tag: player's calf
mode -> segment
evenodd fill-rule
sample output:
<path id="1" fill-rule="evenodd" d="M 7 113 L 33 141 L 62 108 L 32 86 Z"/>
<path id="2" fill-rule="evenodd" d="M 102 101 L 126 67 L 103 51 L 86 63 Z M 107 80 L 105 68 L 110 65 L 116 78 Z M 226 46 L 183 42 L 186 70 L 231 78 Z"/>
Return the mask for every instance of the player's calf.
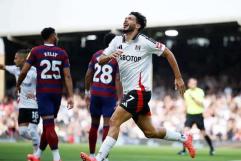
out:
<path id="1" fill-rule="evenodd" d="M 19 129 L 19 135 L 26 139 L 31 140 L 32 139 L 30 135 L 29 136 L 28 127 L 26 126 L 20 126 Z"/>
<path id="2" fill-rule="evenodd" d="M 34 151 L 36 151 L 38 147 L 40 142 L 40 138 L 37 130 L 37 125 L 35 124 L 30 123 L 28 127 L 28 130 L 29 134 L 31 137 L 34 149 Z"/>

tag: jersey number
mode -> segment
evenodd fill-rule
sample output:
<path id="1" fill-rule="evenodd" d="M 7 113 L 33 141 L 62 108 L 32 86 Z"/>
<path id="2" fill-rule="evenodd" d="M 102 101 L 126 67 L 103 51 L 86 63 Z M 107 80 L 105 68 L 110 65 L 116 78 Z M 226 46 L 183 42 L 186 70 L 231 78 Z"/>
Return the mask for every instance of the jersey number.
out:
<path id="1" fill-rule="evenodd" d="M 112 75 L 111 75 L 113 71 L 112 67 L 110 65 L 106 64 L 104 66 L 100 66 L 97 62 L 95 65 L 95 67 L 96 71 L 94 75 L 93 80 L 95 82 L 100 82 L 100 81 L 105 84 L 109 84 L 112 80 Z M 102 73 L 99 78 L 97 76 L 101 71 Z"/>
<path id="2" fill-rule="evenodd" d="M 51 78 L 57 79 L 61 79 L 60 70 L 59 66 L 61 65 L 61 61 L 54 60 L 52 61 L 46 60 L 42 60 L 40 64 L 40 66 L 45 66 L 45 67 L 42 72 L 41 75 L 41 79 L 53 79 Z M 46 73 L 50 71 L 51 70 L 53 72 L 57 72 L 54 74 L 48 74 Z"/>
<path id="3" fill-rule="evenodd" d="M 38 122 L 38 120 L 39 116 L 37 111 L 32 111 L 32 121 L 34 122 Z"/>

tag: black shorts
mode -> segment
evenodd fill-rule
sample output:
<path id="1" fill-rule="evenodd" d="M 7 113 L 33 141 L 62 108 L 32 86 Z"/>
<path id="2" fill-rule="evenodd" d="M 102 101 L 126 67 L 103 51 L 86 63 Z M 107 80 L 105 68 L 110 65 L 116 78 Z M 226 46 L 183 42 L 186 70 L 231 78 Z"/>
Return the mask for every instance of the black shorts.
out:
<path id="1" fill-rule="evenodd" d="M 137 121 L 138 117 L 138 115 L 151 115 L 150 109 L 148 104 L 151 98 L 151 93 L 149 90 L 148 92 L 146 91 L 133 90 L 131 91 L 125 95 L 120 105 L 122 107 L 128 112 L 132 114 L 134 121 Z"/>
<path id="2" fill-rule="evenodd" d="M 19 109 L 18 124 L 25 123 L 29 123 L 38 124 L 40 119 L 38 112 L 38 109 L 33 109 L 21 108 Z"/>
<path id="3" fill-rule="evenodd" d="M 196 124 L 198 128 L 198 129 L 203 130 L 205 130 L 204 121 L 203 115 L 201 114 L 196 114 L 190 115 L 192 114 L 187 114 L 186 116 L 185 127 L 189 127 L 190 128 L 194 125 L 192 124 Z"/>

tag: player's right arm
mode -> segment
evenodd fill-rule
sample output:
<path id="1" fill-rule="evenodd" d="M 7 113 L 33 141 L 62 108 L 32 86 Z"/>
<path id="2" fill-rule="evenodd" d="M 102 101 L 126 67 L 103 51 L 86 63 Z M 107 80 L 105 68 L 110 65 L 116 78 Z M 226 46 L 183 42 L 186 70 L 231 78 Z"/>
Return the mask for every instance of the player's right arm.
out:
<path id="1" fill-rule="evenodd" d="M 16 74 L 17 70 L 16 71 L 17 67 L 14 65 L 6 65 L 0 64 L 0 70 L 5 70 L 14 75 Z"/>
<path id="2" fill-rule="evenodd" d="M 107 63 L 112 59 L 117 59 L 119 56 L 120 55 L 124 52 L 121 50 L 117 50 L 113 52 L 109 55 L 102 54 L 104 55 L 100 56 L 98 61 L 100 65 L 106 64 Z"/>
<path id="3" fill-rule="evenodd" d="M 117 48 L 116 44 L 118 43 L 116 43 L 117 39 L 117 35 L 110 43 L 108 47 L 104 50 L 102 55 L 97 59 L 98 63 L 101 65 L 108 63 L 111 59 L 116 59 L 120 56 L 118 55 L 121 55 L 123 51 L 118 49 Z"/>

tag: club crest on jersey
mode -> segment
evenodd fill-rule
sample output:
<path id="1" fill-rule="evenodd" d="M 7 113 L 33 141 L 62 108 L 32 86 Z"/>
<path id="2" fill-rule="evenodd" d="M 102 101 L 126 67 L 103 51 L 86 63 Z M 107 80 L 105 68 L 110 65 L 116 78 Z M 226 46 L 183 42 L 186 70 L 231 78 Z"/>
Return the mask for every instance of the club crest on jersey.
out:
<path id="1" fill-rule="evenodd" d="M 136 45 L 135 48 L 135 50 L 140 51 L 141 47 L 141 45 Z"/>
<path id="2" fill-rule="evenodd" d="M 122 49 L 122 45 L 120 45 L 116 48 L 121 49 Z"/>

